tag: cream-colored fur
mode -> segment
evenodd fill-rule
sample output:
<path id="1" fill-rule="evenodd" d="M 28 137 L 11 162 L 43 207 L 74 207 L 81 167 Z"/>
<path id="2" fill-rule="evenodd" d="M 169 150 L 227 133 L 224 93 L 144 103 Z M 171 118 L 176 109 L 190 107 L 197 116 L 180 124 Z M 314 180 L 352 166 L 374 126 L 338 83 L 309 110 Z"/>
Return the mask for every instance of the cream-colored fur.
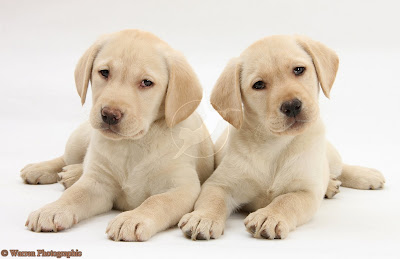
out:
<path id="1" fill-rule="evenodd" d="M 200 191 L 200 184 L 206 180 L 214 169 L 213 145 L 206 128 L 198 114 L 193 113 L 202 98 L 202 89 L 195 74 L 183 56 L 152 34 L 136 30 L 127 30 L 101 37 L 83 56 L 76 67 L 75 76 L 77 90 L 84 104 L 90 80 L 93 96 L 93 105 L 90 116 L 90 121 L 83 124 L 73 133 L 68 141 L 64 155 L 53 160 L 27 166 L 22 171 L 21 176 L 27 183 L 36 184 L 54 183 L 59 176 L 66 189 L 60 199 L 30 214 L 26 223 L 30 230 L 39 232 L 64 230 L 85 219 L 110 210 L 114 208 L 125 211 L 112 220 L 106 230 L 109 237 L 114 240 L 135 241 L 145 241 L 158 232 L 175 225 L 184 214 L 191 211 Z M 121 110 L 122 116 L 119 123 L 114 125 L 103 122 L 101 112 L 104 107 Z M 183 129 L 193 135 L 184 139 L 179 138 Z M 143 87 L 142 80 L 149 80 L 154 83 L 151 87 Z M 109 70 L 108 79 L 100 74 L 99 70 Z M 178 155 L 179 147 L 185 144 L 185 150 Z"/>
<path id="2" fill-rule="evenodd" d="M 193 212 L 186 215 L 180 220 L 179 226 L 186 236 L 196 239 L 218 238 L 223 232 L 226 218 L 235 210 L 239 208 L 251 212 L 244 222 L 247 229 L 253 237 L 270 239 L 285 238 L 291 230 L 308 221 L 314 215 L 324 196 L 330 198 L 337 193 L 341 181 L 344 186 L 362 189 L 374 189 L 383 187 L 384 178 L 378 171 L 366 168 L 343 165 L 340 156 L 331 144 L 326 141 L 324 126 L 319 116 L 318 100 L 319 84 L 328 98 L 339 64 L 337 55 L 323 44 L 304 37 L 294 36 L 271 36 L 263 39 L 253 44 L 238 57 L 231 60 L 216 83 L 211 96 L 211 103 L 224 119 L 231 124 L 227 144 L 222 147 L 229 131 L 227 129 L 217 142 L 215 150 L 224 149 L 216 155 L 216 170 L 203 186 Z M 281 109 L 282 103 L 298 98 L 302 103 L 301 112 L 294 117 L 286 116 Z M 258 90 L 253 89 L 253 85 L 261 80 L 266 88 Z M 297 67 L 306 67 L 302 75 L 295 75 L 293 70 Z"/>

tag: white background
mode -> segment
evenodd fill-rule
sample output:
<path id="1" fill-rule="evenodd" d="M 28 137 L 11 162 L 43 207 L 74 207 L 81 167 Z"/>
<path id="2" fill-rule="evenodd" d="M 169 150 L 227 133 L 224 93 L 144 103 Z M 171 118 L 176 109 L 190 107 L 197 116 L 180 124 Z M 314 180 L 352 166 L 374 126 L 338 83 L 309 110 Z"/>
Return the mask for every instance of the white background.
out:
<path id="1" fill-rule="evenodd" d="M 150 0 L 132 1 L 32 1 L 0 0 L 0 78 L 1 92 L 0 112 L 1 116 L 0 175 L 0 249 L 34 250 L 38 249 L 59 250 L 79 249 L 85 258 L 100 256 L 110 258 L 117 254 L 132 258 L 145 257 L 180 258 L 273 257 L 364 258 L 368 257 L 387 258 L 399 258 L 400 204 L 399 150 L 400 64 L 399 1 L 201 1 L 154 1 Z M 253 239 L 246 232 L 242 222 L 246 215 L 236 214 L 228 219 L 224 236 L 219 240 L 193 242 L 184 238 L 180 230 L 175 228 L 159 234 L 146 243 L 126 243 L 109 241 L 104 233 L 107 223 L 119 213 L 114 211 L 82 222 L 67 231 L 56 233 L 32 233 L 23 226 L 30 211 L 58 198 L 64 189 L 61 185 L 31 186 L 23 184 L 18 173 L 25 164 L 49 159 L 61 154 L 68 135 L 78 124 L 87 118 L 90 104 L 82 108 L 74 86 L 73 71 L 79 57 L 99 35 L 127 28 L 138 28 L 151 31 L 185 54 L 203 84 L 205 97 L 201 109 L 209 130 L 213 131 L 220 119 L 207 103 L 213 85 L 228 60 L 240 54 L 249 44 L 262 37 L 274 34 L 305 34 L 336 50 L 341 60 L 339 72 L 329 101 L 321 96 L 322 116 L 327 126 L 329 139 L 335 144 L 347 162 L 377 168 L 384 173 L 387 183 L 383 190 L 363 191 L 341 188 L 341 193 L 331 200 L 325 200 L 312 221 L 291 232 L 287 239 L 271 241 Z"/>

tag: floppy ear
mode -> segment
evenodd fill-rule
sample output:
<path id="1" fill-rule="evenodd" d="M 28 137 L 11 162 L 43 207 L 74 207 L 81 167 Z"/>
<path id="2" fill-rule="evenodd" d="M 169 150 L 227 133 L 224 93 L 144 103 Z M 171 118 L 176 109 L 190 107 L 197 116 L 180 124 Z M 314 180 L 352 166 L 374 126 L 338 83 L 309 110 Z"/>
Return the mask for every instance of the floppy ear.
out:
<path id="1" fill-rule="evenodd" d="M 234 126 L 235 128 L 240 129 L 242 125 L 243 119 L 242 104 L 240 86 L 240 80 L 241 66 L 238 62 L 238 57 L 230 60 L 222 73 L 218 79 L 217 82 L 212 91 L 210 102 L 214 108 L 223 118 L 225 120 Z"/>
<path id="2" fill-rule="evenodd" d="M 306 37 L 302 36 L 298 36 L 298 42 L 302 47 L 311 57 L 313 61 L 317 74 L 319 82 L 324 93 L 327 98 L 329 98 L 330 92 L 331 89 L 335 80 L 336 74 L 338 70 L 339 63 L 339 59 L 336 53 L 332 50 L 321 43 L 310 39 Z"/>
<path id="3" fill-rule="evenodd" d="M 94 43 L 83 55 L 80 59 L 75 69 L 75 80 L 76 88 L 78 93 L 81 98 L 82 106 L 85 102 L 86 96 L 89 82 L 91 78 L 92 69 L 93 67 L 93 63 L 97 55 L 104 43 L 105 37 L 104 35 Z"/>
<path id="4" fill-rule="evenodd" d="M 200 103 L 202 98 L 202 88 L 196 75 L 191 67 L 182 54 L 175 52 L 169 56 L 167 61 L 169 69 L 169 79 L 165 102 L 165 117 L 167 125 L 170 129 L 177 124 L 189 117 L 196 109 Z"/>

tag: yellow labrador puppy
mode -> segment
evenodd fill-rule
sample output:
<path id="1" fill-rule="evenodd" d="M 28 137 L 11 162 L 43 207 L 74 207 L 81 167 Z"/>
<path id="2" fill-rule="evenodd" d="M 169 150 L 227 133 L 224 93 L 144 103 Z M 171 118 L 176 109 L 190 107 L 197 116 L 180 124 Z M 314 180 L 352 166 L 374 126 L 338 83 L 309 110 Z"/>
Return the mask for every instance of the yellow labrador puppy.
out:
<path id="1" fill-rule="evenodd" d="M 216 150 L 222 149 L 216 156 L 217 167 L 214 173 L 204 184 L 200 195 L 195 205 L 195 211 L 184 216 L 178 224 L 186 236 L 196 239 L 218 238 L 223 232 L 226 219 L 233 210 L 240 208 L 253 213 L 249 214 L 244 223 L 248 231 L 256 238 L 276 239 L 285 238 L 291 230 L 308 221 L 314 215 L 324 196 L 333 197 L 341 180 L 343 186 L 364 189 L 375 189 L 383 187 L 384 179 L 380 172 L 373 169 L 344 165 L 337 151 L 326 141 L 324 126 L 319 116 L 318 97 L 320 84 L 324 94 L 328 97 L 338 69 L 338 57 L 334 52 L 322 44 L 307 38 L 295 36 L 271 36 L 258 41 L 245 50 L 239 57 L 231 60 L 216 83 L 211 96 L 211 103 L 224 119 L 232 124 L 216 143 Z M 227 144 L 222 147 L 229 133 Z"/>
<path id="2" fill-rule="evenodd" d="M 70 228 L 79 221 L 115 208 L 124 211 L 109 223 L 106 231 L 111 239 L 129 241 L 145 241 L 158 232 L 175 225 L 184 214 L 191 211 L 200 191 L 200 183 L 206 180 L 214 168 L 213 145 L 208 133 L 199 116 L 194 112 L 202 97 L 202 90 L 196 75 L 183 56 L 152 34 L 136 30 L 126 30 L 102 37 L 88 49 L 78 63 L 75 73 L 76 88 L 84 104 L 89 81 L 93 91 L 93 105 L 90 116 L 90 123 L 83 124 L 70 137 L 63 156 L 53 160 L 27 166 L 22 171 L 22 179 L 31 184 L 56 182 L 58 173 L 67 165 L 63 177 L 70 176 L 75 179 L 68 183 L 69 187 L 57 201 L 47 205 L 29 215 L 26 225 L 30 230 L 38 232 L 58 231 Z M 176 157 L 183 140 L 179 138 L 181 130 L 190 130 L 192 145 L 186 148 L 185 153 Z M 82 166 L 83 161 L 83 173 L 80 178 Z"/>

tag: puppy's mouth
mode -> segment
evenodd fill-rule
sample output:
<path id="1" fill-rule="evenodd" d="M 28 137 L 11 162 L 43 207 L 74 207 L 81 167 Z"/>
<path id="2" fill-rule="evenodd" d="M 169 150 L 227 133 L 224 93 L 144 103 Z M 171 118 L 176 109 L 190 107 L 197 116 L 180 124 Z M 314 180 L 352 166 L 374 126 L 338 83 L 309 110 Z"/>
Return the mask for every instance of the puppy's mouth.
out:
<path id="1" fill-rule="evenodd" d="M 292 130 L 296 130 L 300 128 L 305 126 L 305 124 L 309 122 L 308 120 L 304 120 L 296 119 L 296 118 L 290 123 L 289 123 L 287 127 L 284 131 Z"/>
<path id="2" fill-rule="evenodd" d="M 299 118 L 290 118 L 292 119 L 287 119 L 279 129 L 271 127 L 270 128 L 271 131 L 276 134 L 280 135 L 284 134 L 293 135 L 300 133 L 303 129 L 305 129 L 307 125 L 312 121 Z"/>
<path id="3" fill-rule="evenodd" d="M 113 128 L 112 126 L 108 125 L 102 125 L 102 127 L 98 130 L 102 131 L 100 132 L 107 137 L 114 139 L 120 139 L 124 138 L 135 139 L 141 138 L 144 134 L 145 132 L 143 129 L 131 134 L 129 132 L 128 134 L 122 133 L 114 129 Z"/>

